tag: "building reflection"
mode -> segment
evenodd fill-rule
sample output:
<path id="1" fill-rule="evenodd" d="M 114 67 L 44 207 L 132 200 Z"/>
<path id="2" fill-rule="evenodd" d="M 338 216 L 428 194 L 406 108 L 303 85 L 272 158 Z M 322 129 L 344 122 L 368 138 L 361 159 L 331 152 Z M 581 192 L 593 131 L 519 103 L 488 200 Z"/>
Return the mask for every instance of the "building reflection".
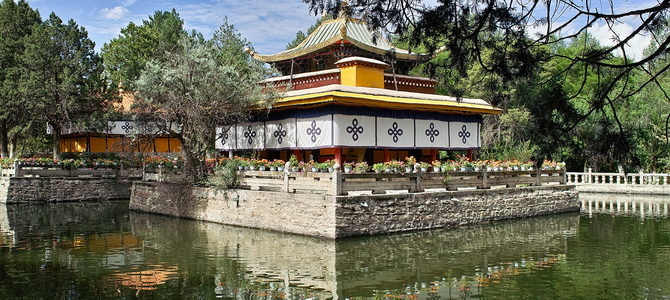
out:
<path id="1" fill-rule="evenodd" d="M 65 204 L 37 206 L 11 205 L 0 211 L 0 223 L 4 247 L 14 250 L 29 249 L 42 254 L 34 256 L 43 267 L 52 264 L 59 265 L 58 272 L 93 277 L 106 292 L 105 297 L 149 293 L 158 297 L 189 297 L 235 299 L 353 299 L 372 298 L 397 299 L 463 299 L 484 297 L 486 288 L 538 270 L 554 268 L 565 260 L 568 238 L 576 234 L 579 223 L 579 214 L 563 214 L 447 229 L 354 238 L 336 241 L 141 213 L 127 212 L 123 202 L 94 204 Z M 90 287 L 83 285 L 80 291 Z"/>
<path id="2" fill-rule="evenodd" d="M 198 240 L 193 251 L 206 253 L 224 265 L 218 265 L 213 290 L 220 298 L 293 299 L 317 298 L 322 299 L 369 298 L 410 299 L 452 299 L 478 297 L 482 287 L 539 269 L 553 267 L 564 259 L 567 248 L 566 238 L 577 231 L 580 217 L 576 214 L 549 216 L 459 228 L 349 239 L 336 241 L 251 229 L 131 212 L 132 234 L 143 237 L 159 248 L 169 248 L 180 242 L 171 232 L 180 231 L 179 236 L 190 236 L 188 240 Z"/>

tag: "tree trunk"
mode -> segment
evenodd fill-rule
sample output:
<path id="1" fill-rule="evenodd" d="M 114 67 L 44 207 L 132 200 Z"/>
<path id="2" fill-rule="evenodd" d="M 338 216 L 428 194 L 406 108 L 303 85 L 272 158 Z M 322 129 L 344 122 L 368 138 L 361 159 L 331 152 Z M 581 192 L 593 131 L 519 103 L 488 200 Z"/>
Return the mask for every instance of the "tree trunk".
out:
<path id="1" fill-rule="evenodd" d="M 14 135 L 11 140 L 11 150 L 9 154 L 11 158 L 14 158 L 16 155 L 16 153 L 18 145 L 18 138 Z"/>
<path id="2" fill-rule="evenodd" d="M 198 158 L 193 155 L 192 150 L 187 142 L 183 136 L 177 136 L 178 140 L 181 142 L 182 148 L 182 154 L 184 157 L 185 164 L 184 165 L 184 171 L 190 182 L 194 183 L 202 179 L 202 175 L 199 171 L 200 167 L 199 168 L 200 162 Z"/>
<path id="3" fill-rule="evenodd" d="M 2 120 L 1 122 L 0 120 L 0 141 L 1 153 L 1 157 L 9 157 L 9 148 L 8 131 L 7 124 L 6 120 Z"/>
<path id="4" fill-rule="evenodd" d="M 57 159 L 59 158 L 60 150 L 60 144 L 61 130 L 60 126 L 52 125 L 53 133 L 52 132 L 53 140 L 52 150 L 53 154 L 53 159 Z"/>

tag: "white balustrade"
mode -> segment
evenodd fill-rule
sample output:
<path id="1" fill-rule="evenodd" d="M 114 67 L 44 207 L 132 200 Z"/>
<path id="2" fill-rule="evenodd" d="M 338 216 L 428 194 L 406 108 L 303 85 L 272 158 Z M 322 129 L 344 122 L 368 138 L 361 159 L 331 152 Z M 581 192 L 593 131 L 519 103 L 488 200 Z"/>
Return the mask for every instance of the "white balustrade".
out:
<path id="1" fill-rule="evenodd" d="M 670 181 L 670 174 L 664 173 L 645 173 L 641 172 L 637 173 L 616 173 L 594 172 L 590 169 L 586 172 L 566 172 L 567 183 L 572 184 L 617 184 L 621 185 L 623 184 L 646 185 L 669 185 Z"/>

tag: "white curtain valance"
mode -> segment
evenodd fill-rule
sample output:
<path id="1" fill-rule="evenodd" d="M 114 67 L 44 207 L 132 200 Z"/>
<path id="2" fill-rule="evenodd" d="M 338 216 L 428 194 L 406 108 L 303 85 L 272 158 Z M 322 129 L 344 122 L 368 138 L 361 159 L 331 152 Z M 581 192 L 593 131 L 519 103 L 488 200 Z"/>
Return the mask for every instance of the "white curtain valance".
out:
<path id="1" fill-rule="evenodd" d="M 238 124 L 231 126 L 218 126 L 216 148 L 220 150 L 309 149 L 336 147 L 369 148 L 419 148 L 458 149 L 474 149 L 480 147 L 480 124 L 479 120 L 467 121 L 450 121 L 407 118 L 393 118 L 357 115 L 327 114 L 323 116 L 299 118 L 291 118 L 262 122 L 253 122 Z"/>

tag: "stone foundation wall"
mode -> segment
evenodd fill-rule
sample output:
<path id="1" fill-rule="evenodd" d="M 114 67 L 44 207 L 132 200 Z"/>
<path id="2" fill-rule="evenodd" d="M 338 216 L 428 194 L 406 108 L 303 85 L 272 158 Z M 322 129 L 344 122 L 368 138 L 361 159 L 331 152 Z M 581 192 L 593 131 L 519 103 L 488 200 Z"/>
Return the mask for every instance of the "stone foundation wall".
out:
<path id="1" fill-rule="evenodd" d="M 380 234 L 403 231 L 418 230 L 487 222 L 506 219 L 527 217 L 561 212 L 578 211 L 580 207 L 578 195 L 573 186 L 556 185 L 550 186 L 478 190 L 463 190 L 448 192 L 420 193 L 389 195 L 370 195 L 343 197 L 338 197 L 337 210 L 338 219 L 337 237 L 373 234 Z"/>
<path id="2" fill-rule="evenodd" d="M 216 191 L 212 188 L 195 187 L 186 185 L 163 183 L 135 182 L 133 186 L 130 204 L 130 209 L 140 211 L 188 218 L 246 227 L 257 228 L 315 236 L 331 238 L 335 238 L 335 203 L 333 197 L 319 194 L 292 194 L 280 192 L 237 190 Z"/>
<path id="3" fill-rule="evenodd" d="M 136 182 L 133 186 L 129 209 L 241 226 L 323 237 L 331 239 L 352 236 L 381 234 L 395 232 L 436 228 L 579 210 L 578 195 L 573 186 L 550 186 L 504 189 L 437 192 L 387 195 L 331 196 L 315 194 L 296 194 L 277 192 L 238 190 L 218 191 L 209 188 L 195 187 L 162 183 L 150 183 Z"/>
<path id="4" fill-rule="evenodd" d="M 37 177 L 33 178 L 27 177 L 6 177 L 0 179 L 0 203 L 31 203 L 76 201 L 126 199 L 130 198 L 130 190 L 132 183 L 126 180 L 118 180 L 114 178 L 57 178 Z"/>

